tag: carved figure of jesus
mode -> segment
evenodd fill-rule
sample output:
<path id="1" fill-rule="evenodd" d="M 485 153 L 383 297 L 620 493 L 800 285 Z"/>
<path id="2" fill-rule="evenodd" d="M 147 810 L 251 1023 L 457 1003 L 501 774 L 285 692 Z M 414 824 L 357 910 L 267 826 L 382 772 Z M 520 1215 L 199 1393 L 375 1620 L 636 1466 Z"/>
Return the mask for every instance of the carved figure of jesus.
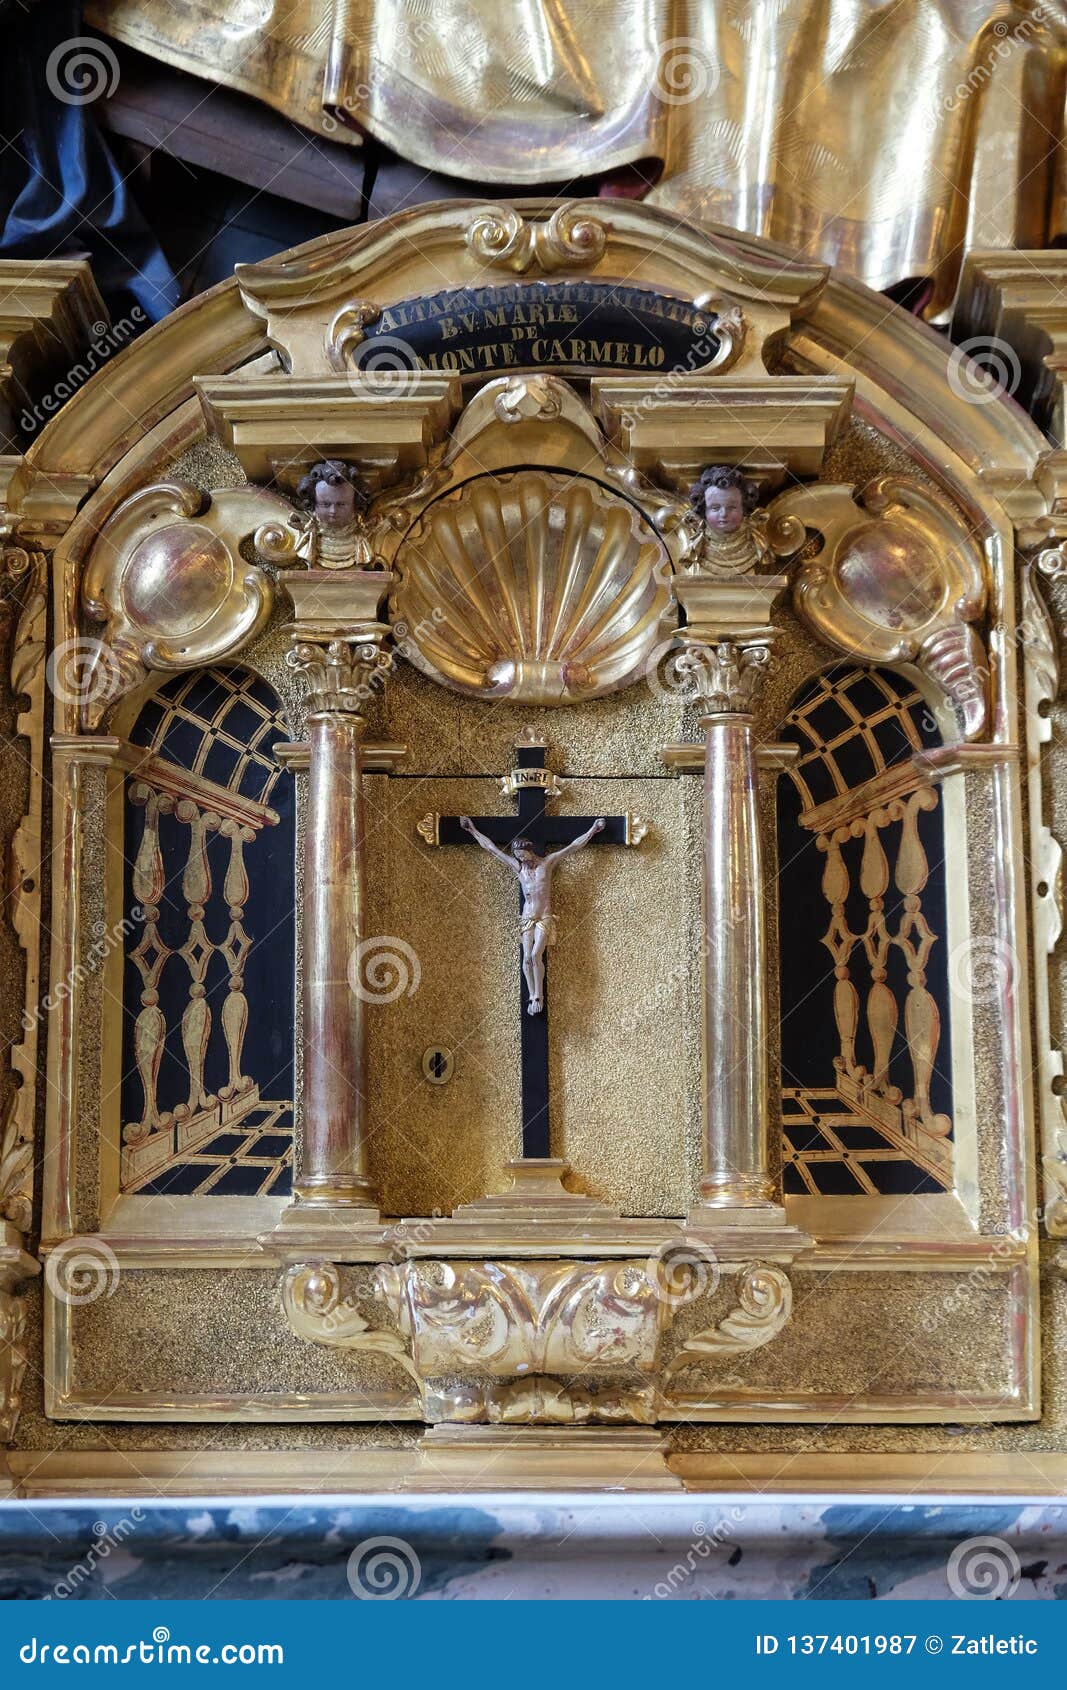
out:
<path id="1" fill-rule="evenodd" d="M 523 900 L 520 924 L 523 972 L 528 996 L 528 1014 L 535 1015 L 542 1012 L 544 1003 L 544 951 L 556 938 L 556 918 L 552 909 L 551 875 L 560 861 L 582 849 L 606 826 L 604 817 L 597 818 L 588 830 L 570 843 L 542 856 L 534 848 L 530 839 L 517 838 L 506 853 L 477 828 L 469 816 L 461 816 L 460 825 L 481 847 L 505 866 L 519 882 Z"/>

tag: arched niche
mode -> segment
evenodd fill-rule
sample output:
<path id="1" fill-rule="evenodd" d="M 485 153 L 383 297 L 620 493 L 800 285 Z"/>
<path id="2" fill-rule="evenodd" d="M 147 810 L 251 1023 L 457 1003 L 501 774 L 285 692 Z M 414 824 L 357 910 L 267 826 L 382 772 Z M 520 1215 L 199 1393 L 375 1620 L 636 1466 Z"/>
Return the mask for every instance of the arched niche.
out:
<path id="1" fill-rule="evenodd" d="M 879 1224 L 891 1208 L 900 1227 L 909 1198 L 952 1203 L 952 1194 L 972 1192 L 974 1158 L 971 996 L 995 989 L 996 960 L 974 972 L 966 880 L 967 840 L 965 807 L 959 776 L 936 777 L 938 754 L 958 732 L 956 720 L 917 673 L 842 661 L 810 676 L 796 692 L 778 737 L 798 753 L 777 782 L 778 961 L 784 1193 L 818 1231 Z"/>
<path id="2" fill-rule="evenodd" d="M 107 876 L 121 879 L 124 951 L 119 1089 L 120 1194 L 145 1196 L 285 1196 L 291 1184 L 294 1065 L 294 805 L 291 779 L 274 753 L 286 730 L 277 694 L 262 677 L 232 664 L 168 677 L 139 707 L 129 729 L 130 766 L 112 802 L 121 806 L 122 859 L 109 865 Z"/>

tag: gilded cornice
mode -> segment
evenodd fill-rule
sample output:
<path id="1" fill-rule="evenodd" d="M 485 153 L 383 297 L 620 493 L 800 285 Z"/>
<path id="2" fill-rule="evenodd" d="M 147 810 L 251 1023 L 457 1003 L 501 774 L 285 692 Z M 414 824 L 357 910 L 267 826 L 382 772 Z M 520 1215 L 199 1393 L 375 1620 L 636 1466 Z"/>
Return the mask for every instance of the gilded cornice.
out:
<path id="1" fill-rule="evenodd" d="M 960 345 L 977 339 L 987 346 L 999 345 L 1010 348 L 1007 373 L 1011 388 L 1042 422 L 1049 421 L 1058 441 L 1064 440 L 1064 377 L 1067 372 L 1067 254 L 1060 250 L 978 250 L 967 254 L 953 317 L 953 339 Z"/>
<path id="2" fill-rule="evenodd" d="M 941 336 L 861 284 L 792 257 L 776 244 L 731 231 L 706 231 L 646 205 L 596 200 L 588 208 L 611 226 L 601 258 L 576 276 L 625 277 L 628 284 L 665 290 L 689 299 L 739 304 L 750 317 L 753 342 L 779 344 L 789 372 L 856 380 L 855 414 L 903 440 L 940 483 L 977 514 L 993 499 L 1033 538 L 1047 538 L 1061 498 L 1067 503 L 1067 473 L 1032 420 L 1013 403 L 971 404 L 947 382 L 952 349 Z M 269 337 L 296 345 L 307 334 L 306 364 L 327 375 L 323 325 L 354 296 L 382 304 L 448 286 L 500 284 L 502 272 L 473 256 L 465 240 L 471 220 L 485 206 L 475 201 L 424 205 L 346 234 L 319 238 L 270 263 L 239 268 L 237 276 L 189 302 L 109 363 L 107 378 L 92 378 L 40 433 L 11 487 L 12 508 L 35 506 L 54 527 L 68 521 L 82 499 L 144 434 L 193 395 L 195 377 L 229 376 L 265 350 Z M 548 218 L 558 202 L 534 199 L 514 202 L 526 218 Z"/>

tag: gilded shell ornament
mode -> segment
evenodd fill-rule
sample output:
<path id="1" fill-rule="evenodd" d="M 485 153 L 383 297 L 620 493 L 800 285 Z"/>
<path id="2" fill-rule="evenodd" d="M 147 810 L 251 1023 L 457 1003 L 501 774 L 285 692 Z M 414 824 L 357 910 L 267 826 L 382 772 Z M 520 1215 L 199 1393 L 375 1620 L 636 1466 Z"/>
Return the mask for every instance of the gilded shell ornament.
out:
<path id="1" fill-rule="evenodd" d="M 462 692 L 538 705 L 562 704 L 619 690 L 639 678 L 671 615 L 670 560 L 663 542 L 643 514 L 625 498 L 590 477 L 538 470 L 474 477 L 427 506 L 400 546 L 394 565 L 400 578 L 392 599 L 393 626 L 403 625 L 405 654 L 432 677 Z"/>

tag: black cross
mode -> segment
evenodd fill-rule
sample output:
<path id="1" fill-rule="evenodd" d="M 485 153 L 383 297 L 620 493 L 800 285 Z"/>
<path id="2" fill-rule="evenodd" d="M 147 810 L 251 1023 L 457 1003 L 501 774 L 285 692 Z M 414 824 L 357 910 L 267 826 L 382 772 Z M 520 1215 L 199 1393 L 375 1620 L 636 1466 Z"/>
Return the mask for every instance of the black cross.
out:
<path id="1" fill-rule="evenodd" d="M 505 851 L 517 837 L 528 838 L 539 853 L 573 842 L 591 826 L 595 818 L 548 815 L 545 805 L 556 789 L 554 778 L 547 768 L 544 745 L 519 744 L 516 766 L 504 785 L 517 799 L 518 816 L 476 816 L 471 818 L 482 833 Z M 521 1075 L 522 1096 L 522 1158 L 549 1158 L 550 1153 L 547 965 L 543 1011 L 534 1015 L 527 1014 L 528 994 L 521 967 L 520 949 Z M 631 818 L 626 815 L 605 818 L 605 827 L 589 843 L 623 845 L 631 843 Z M 437 816 L 435 842 L 441 845 L 472 845 L 477 842 L 461 828 L 458 816 Z"/>

